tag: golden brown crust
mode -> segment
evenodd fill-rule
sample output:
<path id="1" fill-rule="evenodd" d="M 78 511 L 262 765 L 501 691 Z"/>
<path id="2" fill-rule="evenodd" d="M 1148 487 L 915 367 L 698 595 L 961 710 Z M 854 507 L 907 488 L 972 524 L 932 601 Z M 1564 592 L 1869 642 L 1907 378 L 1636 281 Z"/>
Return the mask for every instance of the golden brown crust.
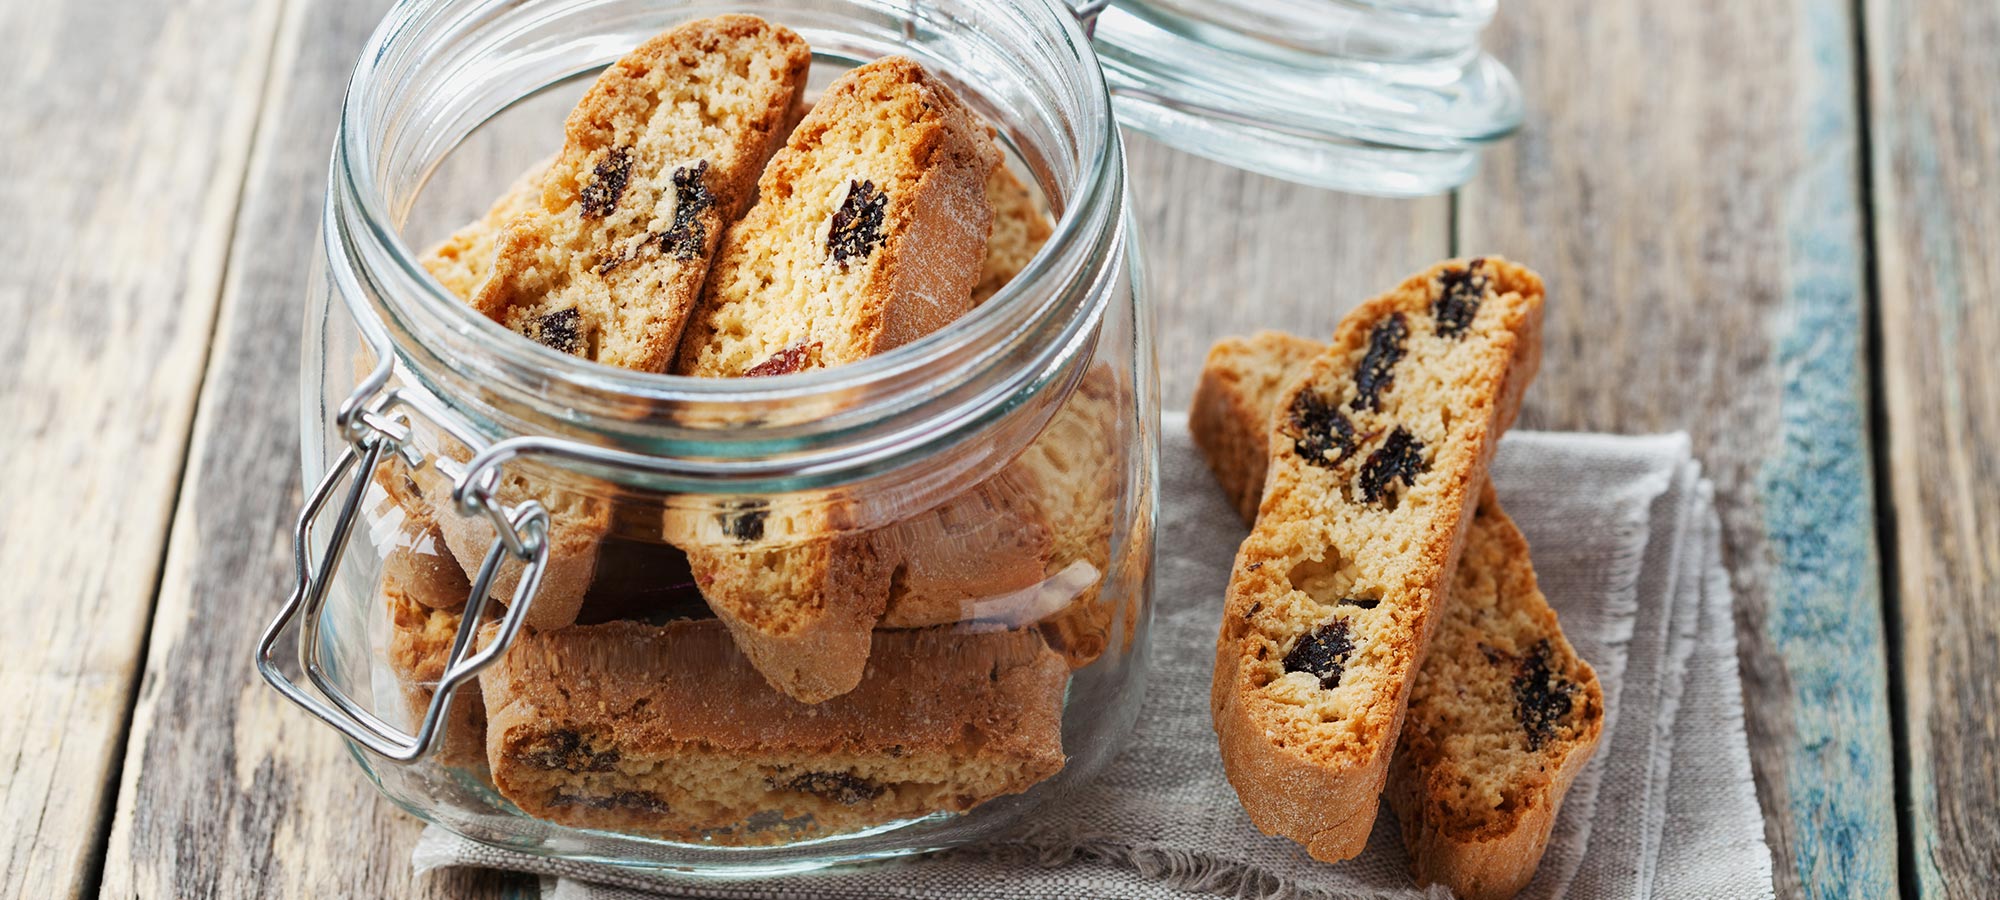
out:
<path id="1" fill-rule="evenodd" d="M 752 16 L 726 15 L 685 23 L 642 44 L 603 73 L 566 120 L 564 146 L 544 180 L 540 205 L 508 225 L 498 242 L 493 275 L 472 297 L 471 305 L 495 321 L 559 351 L 622 368 L 662 372 L 671 360 L 722 230 L 748 200 L 758 171 L 777 144 L 804 87 L 811 52 L 795 33 Z"/>
<path id="2" fill-rule="evenodd" d="M 1209 350 L 1190 410 L 1189 425 L 1192 438 L 1246 525 L 1254 524 L 1268 466 L 1270 419 L 1277 397 L 1326 347 L 1319 342 L 1267 329 L 1247 338 L 1229 337 L 1216 342 Z"/>
<path id="3" fill-rule="evenodd" d="M 1336 862 L 1359 853 L 1370 830 L 1409 692 L 1475 504 L 1467 492 L 1479 490 L 1499 434 L 1534 367 L 1541 301 L 1540 278 L 1502 260 L 1442 263 L 1362 306 L 1343 321 L 1330 346 L 1279 401 L 1269 473 L 1256 527 L 1237 555 L 1218 644 L 1212 707 L 1225 770 L 1255 825 L 1304 844 L 1313 857 Z"/>
<path id="4" fill-rule="evenodd" d="M 818 705 L 806 705 L 772 690 L 715 623 L 673 623 L 660 628 L 620 622 L 524 636 L 482 678 L 490 720 L 488 753 L 497 787 L 528 813 L 567 824 L 729 844 L 792 840 L 941 811 L 963 811 L 994 797 L 1024 790 L 1061 769 L 1060 714 L 1067 669 L 1033 631 L 958 633 L 935 630 L 878 633 L 863 688 Z M 745 825 L 759 816 L 780 820 L 765 830 Z"/>
<path id="5" fill-rule="evenodd" d="M 874 628 L 886 608 L 894 562 L 866 532 L 837 528 L 833 534 L 809 537 L 793 544 L 748 543 L 740 547 L 714 543 L 685 546 L 696 584 L 712 610 L 735 637 L 737 646 L 773 687 L 802 702 L 815 703 L 844 694 L 858 686 L 864 674 Z M 810 510 L 796 517 L 819 525 L 826 510 Z"/>
<path id="6" fill-rule="evenodd" d="M 420 259 L 421 265 L 459 300 L 468 300 L 491 275 L 499 240 L 507 225 L 540 206 L 543 181 L 556 158 L 550 157 L 523 171 L 481 218 L 465 225 L 425 252 Z"/>

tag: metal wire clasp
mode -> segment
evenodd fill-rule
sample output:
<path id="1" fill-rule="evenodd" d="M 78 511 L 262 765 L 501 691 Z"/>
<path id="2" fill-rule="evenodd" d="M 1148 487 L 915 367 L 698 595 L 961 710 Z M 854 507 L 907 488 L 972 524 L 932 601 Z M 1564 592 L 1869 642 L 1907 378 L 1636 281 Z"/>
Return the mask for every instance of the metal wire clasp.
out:
<path id="1" fill-rule="evenodd" d="M 1070 9 L 1082 26 L 1086 37 L 1094 37 L 1094 31 L 1098 16 L 1111 5 L 1111 0 L 1069 0 Z"/>
<path id="2" fill-rule="evenodd" d="M 547 563 L 549 514 L 533 500 L 508 509 L 494 498 L 495 468 L 478 466 L 461 474 L 454 491 L 463 514 L 484 514 L 493 520 L 498 535 L 476 575 L 443 672 L 414 734 L 387 723 L 354 701 L 329 675 L 323 661 L 320 631 L 327 593 L 343 557 L 374 470 L 390 454 L 402 455 L 413 469 L 427 463 L 424 454 L 411 443 L 410 411 L 427 416 L 456 438 L 478 448 L 461 428 L 417 397 L 393 389 L 384 391 L 392 364 L 386 356 L 341 407 L 335 421 L 349 444 L 306 500 L 295 527 L 295 586 L 258 644 L 256 663 L 261 676 L 283 695 L 369 751 L 400 763 L 425 757 L 438 744 L 445 716 L 456 690 L 505 651 L 518 633 Z M 493 581 L 508 556 L 523 561 L 524 569 L 495 636 L 474 651 Z M 300 665 L 311 683 L 311 690 L 295 682 L 278 668 L 274 654 L 281 635 L 295 619 L 300 620 L 298 647 Z M 313 563 L 311 544 L 313 524 L 336 494 L 341 495 L 324 559 Z"/>

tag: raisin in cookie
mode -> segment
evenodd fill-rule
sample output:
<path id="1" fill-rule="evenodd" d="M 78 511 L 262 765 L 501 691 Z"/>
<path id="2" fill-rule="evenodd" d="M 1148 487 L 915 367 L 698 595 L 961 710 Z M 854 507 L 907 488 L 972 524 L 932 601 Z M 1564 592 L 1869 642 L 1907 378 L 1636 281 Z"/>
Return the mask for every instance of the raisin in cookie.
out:
<path id="1" fill-rule="evenodd" d="M 500 238 L 491 276 L 472 297 L 472 305 L 493 320 L 555 350 L 623 368 L 661 372 L 669 365 L 723 228 L 750 198 L 758 171 L 783 139 L 790 112 L 800 99 L 810 62 L 810 50 L 795 33 L 752 16 L 726 15 L 685 23 L 646 42 L 606 69 L 566 120 L 564 147 L 545 176 L 539 205 L 508 225 Z"/>
<path id="2" fill-rule="evenodd" d="M 715 622 L 682 622 L 658 627 L 616 622 L 520 636 L 514 647 L 481 676 L 489 721 L 489 760 L 497 789 L 529 814 L 566 824 L 721 844 L 770 843 L 838 833 L 937 812 L 962 812 L 995 797 L 1025 790 L 1064 766 L 1059 723 L 1068 669 L 1033 630 L 967 634 L 937 630 L 880 632 L 859 690 L 817 705 L 804 704 L 771 689 Z"/>
<path id="3" fill-rule="evenodd" d="M 1342 322 L 1331 345 L 1278 400 L 1267 483 L 1256 526 L 1237 553 L 1218 642 L 1212 708 L 1226 773 L 1258 828 L 1299 841 L 1316 859 L 1347 860 L 1362 849 L 1372 824 L 1409 693 L 1469 525 L 1491 453 L 1539 362 L 1540 279 L 1531 272 L 1496 259 L 1445 262 L 1360 307 Z"/>
<path id="4" fill-rule="evenodd" d="M 1412 690 L 1385 793 L 1397 814 L 1416 875 L 1424 882 L 1447 884 L 1459 898 L 1510 897 L 1532 878 L 1569 785 L 1593 752 L 1602 733 L 1604 706 L 1596 675 L 1567 642 L 1556 616 L 1537 587 L 1526 540 L 1505 514 L 1489 484 L 1481 496 L 1452 584 Z M 1282 391 L 1324 347 L 1319 343 L 1273 331 L 1218 342 L 1208 356 L 1190 419 L 1197 443 L 1228 495 L 1248 503 L 1243 515 L 1252 522 L 1262 489 L 1272 413 Z"/>

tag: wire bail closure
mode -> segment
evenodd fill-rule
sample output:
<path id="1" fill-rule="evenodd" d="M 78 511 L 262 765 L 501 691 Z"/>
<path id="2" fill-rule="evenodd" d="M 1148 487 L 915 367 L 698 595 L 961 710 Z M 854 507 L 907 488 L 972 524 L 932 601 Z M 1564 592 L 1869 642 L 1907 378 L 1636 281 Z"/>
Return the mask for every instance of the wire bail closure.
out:
<path id="1" fill-rule="evenodd" d="M 1098 16 L 1111 5 L 1111 0 L 1069 0 L 1070 9 L 1081 25 L 1086 38 L 1094 38 Z"/>
<path id="2" fill-rule="evenodd" d="M 461 515 L 486 515 L 498 533 L 476 576 L 441 676 L 414 734 L 396 727 L 363 708 L 334 682 L 324 663 L 321 627 L 328 591 L 346 551 L 363 498 L 378 466 L 389 454 L 401 455 L 413 469 L 428 462 L 421 450 L 411 444 L 412 430 L 408 411 L 425 416 L 457 440 L 477 449 L 481 443 L 420 394 L 384 389 L 391 373 L 392 357 L 378 345 L 376 367 L 342 404 L 335 420 L 348 445 L 305 502 L 294 529 L 295 584 L 282 609 L 260 637 L 255 663 L 263 678 L 286 697 L 370 752 L 399 763 L 411 763 L 431 753 L 441 741 L 442 724 L 456 691 L 509 648 L 521 628 L 547 563 L 549 513 L 533 500 L 509 509 L 496 500 L 497 466 L 473 464 L 455 478 L 453 495 Z M 508 557 L 524 562 L 524 570 L 495 632 L 482 648 L 475 648 L 494 580 Z M 312 686 L 308 690 L 278 668 L 275 651 L 280 637 L 295 619 L 301 620 L 298 647 L 300 665 Z M 324 558 L 314 565 L 311 543 L 313 525 L 337 493 L 341 495 Z"/>

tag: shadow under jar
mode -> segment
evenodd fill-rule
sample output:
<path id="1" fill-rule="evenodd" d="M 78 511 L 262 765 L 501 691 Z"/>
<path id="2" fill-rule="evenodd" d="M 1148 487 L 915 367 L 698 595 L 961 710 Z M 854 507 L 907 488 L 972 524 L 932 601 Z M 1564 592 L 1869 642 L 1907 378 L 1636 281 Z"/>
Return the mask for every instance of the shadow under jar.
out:
<path id="1" fill-rule="evenodd" d="M 1106 88 L 1078 22 L 1057 4 L 884 3 L 464 2 L 399 5 L 364 52 L 341 117 L 306 323 L 301 455 L 312 493 L 300 522 L 300 584 L 258 649 L 266 680 L 348 737 L 358 763 L 388 797 L 417 816 L 475 840 L 549 856 L 716 874 L 768 873 L 904 854 L 975 841 L 1023 818 L 1103 768 L 1132 728 L 1142 692 L 1156 493 L 1158 402 L 1122 156 Z M 900 53 L 941 75 L 995 128 L 1011 169 L 1054 217 L 1046 247 L 998 292 L 940 331 L 857 364 L 765 378 L 703 379 L 611 369 L 545 348 L 486 320 L 426 273 L 419 250 L 480 213 L 516 176 L 558 148 L 562 117 L 599 68 L 678 22 L 728 12 L 756 14 L 795 30 L 813 47 L 815 88 L 860 62 Z M 712 585 L 731 578 L 784 585 L 746 610 L 710 603 Z M 835 671 L 830 689 L 792 690 L 786 667 Z"/>

